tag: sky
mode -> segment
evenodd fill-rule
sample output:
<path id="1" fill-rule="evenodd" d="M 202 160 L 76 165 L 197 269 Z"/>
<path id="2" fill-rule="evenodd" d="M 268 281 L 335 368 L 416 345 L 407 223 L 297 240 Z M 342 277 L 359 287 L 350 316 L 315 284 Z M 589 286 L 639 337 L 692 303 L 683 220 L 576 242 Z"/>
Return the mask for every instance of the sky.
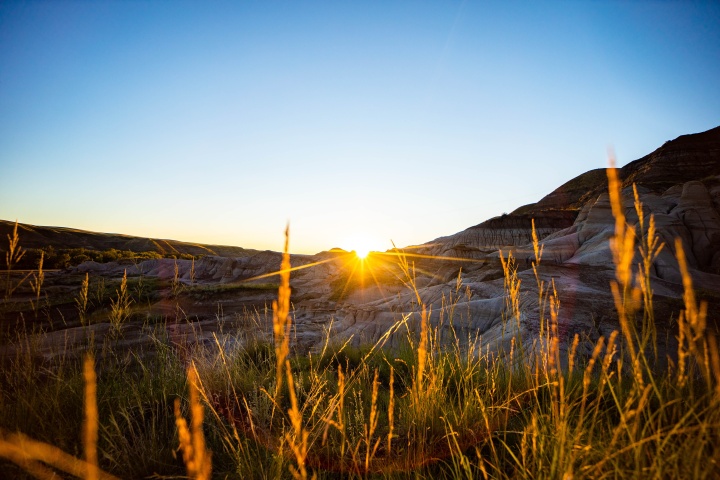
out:
<path id="1" fill-rule="evenodd" d="M 608 147 L 614 148 L 620 166 L 645 155 L 679 135 L 704 131 L 720 124 L 720 2 L 509 2 L 436 1 L 304 2 L 62 1 L 0 2 L 0 218 L 34 224 L 281 251 L 285 226 L 290 223 L 290 251 L 310 254 L 335 247 L 385 249 L 422 243 L 459 231 L 538 199 L 580 173 L 607 165 Z"/>

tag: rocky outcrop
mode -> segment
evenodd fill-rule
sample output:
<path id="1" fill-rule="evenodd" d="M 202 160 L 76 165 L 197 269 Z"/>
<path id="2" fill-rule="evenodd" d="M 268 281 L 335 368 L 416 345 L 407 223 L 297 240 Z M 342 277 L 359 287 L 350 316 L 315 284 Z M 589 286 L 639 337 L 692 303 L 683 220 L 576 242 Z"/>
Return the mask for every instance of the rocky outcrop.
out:
<path id="1" fill-rule="evenodd" d="M 509 214 L 494 218 L 456 234 L 436 239 L 421 246 L 421 251 L 432 255 L 480 257 L 489 250 L 524 245 L 531 241 L 531 219 L 535 219 L 537 232 L 540 240 L 586 219 L 588 209 L 592 207 L 598 198 L 607 192 L 607 175 L 605 169 L 595 169 L 580 175 L 564 184 L 536 203 L 523 206 Z M 720 126 L 702 133 L 681 136 L 674 140 L 669 141 L 652 153 L 617 170 L 625 188 L 635 184 L 648 193 L 674 195 L 673 187 L 678 188 L 688 182 L 699 181 L 714 182 L 713 178 L 720 175 Z M 716 209 L 720 200 L 715 193 L 717 187 L 707 193 Z M 704 217 L 711 212 L 697 212 Z M 688 201 L 690 205 L 695 205 L 694 199 Z M 707 203 L 707 198 L 700 200 Z"/>
<path id="2" fill-rule="evenodd" d="M 666 143 L 650 154 L 628 164 L 620 170 L 624 186 L 628 186 L 634 183 L 648 188 L 657 193 L 661 193 L 676 185 L 720 175 L 720 126 L 702 133 L 683 135 Z"/>
<path id="3" fill-rule="evenodd" d="M 491 251 L 510 246 L 524 245 L 532 241 L 532 234 L 531 225 L 534 217 L 528 214 L 518 214 L 514 213 L 493 218 L 454 235 L 439 238 L 420 247 L 418 251 L 424 254 L 446 256 L 455 256 L 473 258 L 480 258 Z M 535 226 L 538 237 L 542 238 L 572 225 L 578 213 L 570 210 L 550 210 L 535 219 Z"/>

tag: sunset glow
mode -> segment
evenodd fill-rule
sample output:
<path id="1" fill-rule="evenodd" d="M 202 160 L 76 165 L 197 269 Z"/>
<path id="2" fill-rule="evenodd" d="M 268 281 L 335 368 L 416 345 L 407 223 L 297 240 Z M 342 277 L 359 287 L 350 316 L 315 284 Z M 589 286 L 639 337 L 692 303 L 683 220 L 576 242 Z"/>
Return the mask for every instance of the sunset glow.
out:
<path id="1" fill-rule="evenodd" d="M 279 9 L 273 2 L 179 2 L 3 2 L 0 6 L 2 47 L 0 51 L 0 218 L 25 223 L 264 250 L 281 250 L 285 223 L 292 222 L 292 253 L 314 254 L 337 246 L 349 251 L 380 251 L 427 242 L 536 201 L 567 178 L 605 165 L 607 144 L 614 145 L 620 166 L 642 156 L 668 139 L 715 126 L 720 105 L 716 84 L 720 75 L 718 9 L 712 2 L 552 2 L 522 6 L 504 2 L 331 2 L 291 3 Z M 374 237 L 368 245 L 342 239 L 359 231 Z M 135 172 L 130 193 L 128 180 L 117 169 Z"/>
<path id="2" fill-rule="evenodd" d="M 364 260 L 366 259 L 370 252 L 370 250 L 365 248 L 359 248 L 354 251 L 356 255 L 359 259 Z"/>
<path id="3" fill-rule="evenodd" d="M 372 235 L 362 232 L 357 232 L 347 236 L 343 242 L 342 246 L 346 251 L 354 252 L 358 259 L 364 260 L 372 251 L 385 251 L 392 247 L 391 242 L 387 242 L 387 245 L 382 242 Z"/>

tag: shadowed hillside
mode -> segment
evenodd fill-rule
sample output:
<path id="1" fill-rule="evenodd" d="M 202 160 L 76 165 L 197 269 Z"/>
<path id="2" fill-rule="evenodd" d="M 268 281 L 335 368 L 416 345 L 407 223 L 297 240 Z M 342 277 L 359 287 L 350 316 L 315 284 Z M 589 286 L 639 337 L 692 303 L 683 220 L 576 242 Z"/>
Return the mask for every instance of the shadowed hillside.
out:
<path id="1" fill-rule="evenodd" d="M 183 254 L 196 256 L 203 255 L 210 255 L 240 257 L 252 254 L 259 251 L 233 246 L 227 246 L 196 244 L 174 240 L 148 238 L 119 234 L 93 232 L 63 227 L 34 226 L 20 223 L 17 230 L 22 240 L 22 247 L 29 249 L 42 249 L 53 246 L 54 250 L 83 248 L 100 251 L 106 251 L 111 249 L 135 252 L 155 252 L 161 255 L 174 254 L 179 255 Z M 7 235 L 11 235 L 14 227 L 14 222 L 0 219 L 0 238 L 5 239 Z M 5 248 L 4 241 L 0 251 Z"/>
<path id="2" fill-rule="evenodd" d="M 437 255 L 460 255 L 464 252 L 484 252 L 497 248 L 527 244 L 531 241 L 530 220 L 535 219 L 538 236 L 542 239 L 551 234 L 569 227 L 575 223 L 582 209 L 607 191 L 607 177 L 605 169 L 594 169 L 580 175 L 562 185 L 536 203 L 525 205 L 506 215 L 492 218 L 456 234 L 436 239 L 423 245 L 421 251 Z M 703 181 L 710 190 L 718 181 L 716 177 L 720 174 L 720 126 L 701 133 L 684 135 L 667 142 L 650 154 L 629 163 L 618 170 L 623 189 L 635 184 L 646 192 L 661 195 L 673 186 L 682 185 L 690 181 Z"/>

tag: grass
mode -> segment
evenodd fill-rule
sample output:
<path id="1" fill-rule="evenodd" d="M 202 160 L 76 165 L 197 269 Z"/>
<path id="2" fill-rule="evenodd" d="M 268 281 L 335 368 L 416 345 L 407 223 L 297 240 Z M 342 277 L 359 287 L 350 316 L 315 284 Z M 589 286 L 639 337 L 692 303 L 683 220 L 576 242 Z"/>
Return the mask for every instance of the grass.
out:
<path id="1" fill-rule="evenodd" d="M 441 325 L 429 324 L 430 313 L 415 283 L 412 264 L 398 256 L 405 283 L 416 295 L 416 310 L 403 313 L 387 335 L 374 344 L 355 347 L 326 340 L 322 351 L 299 356 L 292 351 L 288 255 L 284 255 L 278 299 L 272 310 L 273 338 L 246 340 L 244 331 L 236 333 L 243 346 L 215 337 L 215 349 L 177 344 L 162 320 L 144 326 L 153 346 L 140 353 L 95 344 L 95 357 L 60 356 L 48 364 L 36 361 L 34 336 L 19 334 L 12 342 L 23 346 L 3 367 L 0 388 L 0 470 L 5 477 L 49 477 L 54 470 L 86 479 L 114 475 L 124 478 L 529 478 L 717 478 L 720 474 L 720 361 L 717 342 L 706 326 L 707 306 L 697 301 L 680 243 L 670 246 L 677 252 L 684 281 L 683 311 L 677 312 L 678 350 L 665 370 L 656 370 L 656 336 L 649 268 L 659 250 L 652 218 L 641 219 L 638 226 L 628 226 L 614 169 L 607 170 L 617 229 L 611 245 L 617 276 L 609 287 L 615 302 L 620 329 L 596 341 L 589 356 L 576 354 L 581 338 L 559 338 L 558 318 L 563 294 L 542 277 L 542 248 L 536 238 L 533 267 L 539 293 L 540 333 L 529 349 L 519 336 L 521 287 L 511 255 L 502 256 L 507 300 L 504 318 L 508 349 L 493 353 L 484 350 L 481 338 L 460 339 L 451 326 L 465 314 L 458 304 L 465 293 L 460 275 L 455 290 L 445 298 L 440 322 L 452 332 L 440 341 Z M 110 317 L 129 308 L 127 285 L 123 280 L 112 300 Z M 404 336 L 400 346 L 389 350 L 384 344 L 391 334 Z M 86 308 L 89 282 L 85 280 L 77 308 Z M 634 269 L 632 259 L 639 249 L 643 264 Z"/>

